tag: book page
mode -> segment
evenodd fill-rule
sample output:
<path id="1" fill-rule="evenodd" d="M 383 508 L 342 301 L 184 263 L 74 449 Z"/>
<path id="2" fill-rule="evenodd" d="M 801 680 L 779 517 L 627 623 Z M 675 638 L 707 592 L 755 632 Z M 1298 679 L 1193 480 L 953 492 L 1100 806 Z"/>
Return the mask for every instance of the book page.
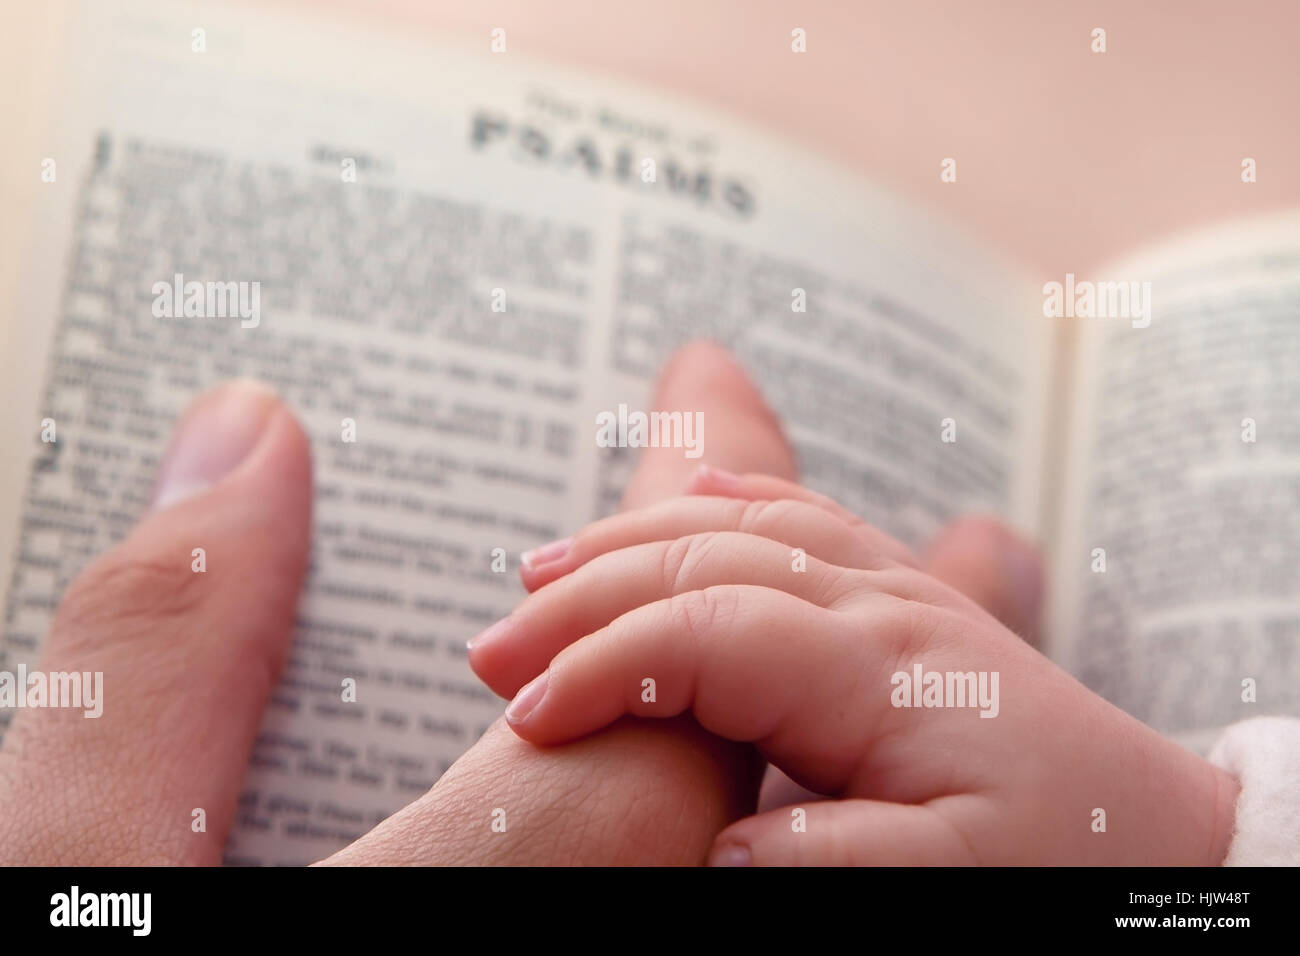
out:
<path id="1" fill-rule="evenodd" d="M 1069 437 L 1061 536 L 1056 554 L 1052 634 L 1054 655 L 1089 686 L 1152 726 L 1202 748 L 1217 726 L 1256 715 L 1300 713 L 1300 480 L 1300 215 L 1290 213 L 1214 229 L 1170 243 L 1079 279 L 1150 283 L 1150 320 L 1079 318 L 1076 402 Z"/>
<path id="2" fill-rule="evenodd" d="M 648 411 L 652 377 L 674 346 L 707 335 L 732 346 L 789 425 L 809 482 L 912 542 L 961 510 L 994 510 L 1034 530 L 1049 341 L 1022 280 L 974 244 L 826 163 L 690 105 L 504 54 L 431 44 L 346 21 L 265 15 L 243 5 L 71 4 L 54 61 L 67 64 L 45 128 L 23 138 L 32 181 L 21 300 L 8 302 L 11 337 L 3 379 L 6 434 L 22 437 L 14 494 L 0 513 L 6 616 L 0 667 L 33 662 L 64 587 L 92 558 L 123 538 L 145 507 L 172 421 L 200 390 L 233 375 L 267 380 L 297 411 L 314 444 L 316 503 L 313 551 L 290 661 L 265 717 L 226 857 L 230 863 L 302 864 L 331 853 L 425 791 L 504 707 L 468 670 L 463 643 L 519 601 L 519 551 L 570 533 L 614 504 L 636 449 L 597 447 L 597 416 L 623 405 Z M 188 283 L 259 283 L 258 314 L 166 315 L 166 300 Z M 43 156 L 57 158 L 57 181 L 39 181 Z M 357 681 L 357 702 L 341 699 L 345 678 Z M 45 418 L 56 423 L 57 441 L 41 441 Z"/>

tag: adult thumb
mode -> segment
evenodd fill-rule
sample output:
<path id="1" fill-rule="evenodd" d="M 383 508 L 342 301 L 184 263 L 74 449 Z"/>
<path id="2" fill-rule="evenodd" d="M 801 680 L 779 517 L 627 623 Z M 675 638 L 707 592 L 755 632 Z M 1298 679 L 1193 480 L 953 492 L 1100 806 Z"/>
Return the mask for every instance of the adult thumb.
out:
<path id="1" fill-rule="evenodd" d="M 732 472 L 769 474 L 793 480 L 798 475 L 794 454 L 777 418 L 743 368 L 725 348 L 713 342 L 698 339 L 679 348 L 668 361 L 656 384 L 652 409 L 700 415 L 703 423 L 698 457 L 687 457 L 680 448 L 643 448 L 638 465 L 624 494 L 624 508 L 641 507 L 682 493 L 704 463 Z"/>
<path id="2" fill-rule="evenodd" d="M 1038 636 L 1044 587 L 1042 565 L 1037 549 L 1001 522 L 991 517 L 973 516 L 959 519 L 945 527 L 934 540 L 923 557 L 923 570 L 969 597 L 1030 643 L 1035 643 Z"/>
<path id="3" fill-rule="evenodd" d="M 69 587 L 55 616 L 38 666 L 51 689 L 48 705 L 18 710 L 0 751 L 0 858 L 8 863 L 78 864 L 219 863 L 255 734 L 287 653 L 309 550 L 312 488 L 309 440 L 286 407 L 267 388 L 236 381 L 202 395 L 180 419 L 159 474 L 153 507 L 126 540 L 92 564 Z M 55 706 L 54 689 L 79 674 L 83 707 Z"/>

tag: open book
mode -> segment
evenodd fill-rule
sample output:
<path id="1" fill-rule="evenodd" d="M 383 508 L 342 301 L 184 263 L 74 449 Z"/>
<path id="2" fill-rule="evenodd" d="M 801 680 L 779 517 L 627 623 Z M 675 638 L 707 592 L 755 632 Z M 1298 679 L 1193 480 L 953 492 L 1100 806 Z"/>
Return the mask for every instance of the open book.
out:
<path id="1" fill-rule="evenodd" d="M 122 538 L 145 507 L 171 422 L 200 390 L 232 375 L 265 379 L 294 407 L 312 437 L 317 487 L 314 548 L 291 659 L 266 716 L 228 853 L 230 862 L 303 863 L 327 855 L 427 789 L 503 709 L 468 670 L 463 643 L 519 600 L 518 554 L 614 509 L 637 452 L 598 444 L 598 418 L 622 405 L 647 412 L 653 375 L 677 344 L 702 336 L 725 342 L 757 379 L 796 443 L 805 482 L 913 545 L 962 512 L 996 512 L 1041 542 L 1051 557 L 1049 654 L 1109 699 L 1162 731 L 1194 739 L 1231 720 L 1300 706 L 1300 324 L 1300 217 L 1292 215 L 1216 231 L 1070 276 L 1033 276 L 867 182 L 795 147 L 693 105 L 503 53 L 413 41 L 345 20 L 271 16 L 244 5 L 36 4 L 10 34 L 34 109 L 6 147 L 1 412 L 9 445 L 0 493 L 1 670 L 33 664 L 63 589 L 89 560 Z M 202 315 L 186 315 L 191 283 L 202 286 Z M 342 701 L 343 679 L 356 679 L 357 702 Z"/>

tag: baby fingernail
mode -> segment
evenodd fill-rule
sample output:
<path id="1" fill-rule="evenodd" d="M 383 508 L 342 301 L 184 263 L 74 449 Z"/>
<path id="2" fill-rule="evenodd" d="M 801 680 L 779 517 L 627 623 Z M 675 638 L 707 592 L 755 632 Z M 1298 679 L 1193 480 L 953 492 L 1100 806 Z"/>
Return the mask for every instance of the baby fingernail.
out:
<path id="1" fill-rule="evenodd" d="M 524 552 L 521 556 L 521 562 L 524 567 L 531 569 L 535 567 L 561 558 L 568 553 L 571 548 L 573 541 L 572 536 L 545 544 L 537 548 Z"/>
<path id="2" fill-rule="evenodd" d="M 536 707 L 546 693 L 549 674 L 544 672 L 520 690 L 505 711 L 505 716 L 509 724 L 516 725 L 523 722 Z"/>
<path id="3" fill-rule="evenodd" d="M 737 844 L 729 844 L 716 849 L 709 858 L 708 865 L 718 867 L 737 867 L 752 866 L 752 856 L 748 847 Z"/>
<path id="4" fill-rule="evenodd" d="M 467 642 L 467 650 L 479 649 L 495 642 L 510 629 L 509 618 L 507 617 L 497 622 Z"/>
<path id="5" fill-rule="evenodd" d="M 217 388 L 198 398 L 184 414 L 176 428 L 160 469 L 152 506 L 154 510 L 161 510 L 183 499 L 202 492 L 234 470 L 257 445 L 279 401 L 271 389 L 256 382 L 238 381 Z"/>
<path id="6" fill-rule="evenodd" d="M 703 464 L 698 471 L 695 478 L 695 486 L 700 487 L 706 487 L 726 493 L 733 493 L 740 488 L 741 480 L 739 476 L 731 472 Z"/>

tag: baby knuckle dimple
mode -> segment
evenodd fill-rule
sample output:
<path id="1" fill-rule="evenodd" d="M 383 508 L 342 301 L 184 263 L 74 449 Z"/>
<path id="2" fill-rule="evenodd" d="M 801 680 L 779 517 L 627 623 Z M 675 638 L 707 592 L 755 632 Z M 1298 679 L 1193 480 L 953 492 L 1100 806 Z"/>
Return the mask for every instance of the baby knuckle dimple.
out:
<path id="1" fill-rule="evenodd" d="M 772 521 L 773 509 L 775 501 L 765 500 L 752 500 L 744 502 L 735 525 L 737 531 L 745 533 L 762 535 L 764 527 L 769 527 Z"/>
<path id="2" fill-rule="evenodd" d="M 981 631 L 979 618 L 971 613 L 974 603 L 954 592 L 941 582 L 922 572 L 901 568 L 878 574 L 877 578 L 890 581 L 884 590 L 898 601 L 905 620 L 902 630 L 909 644 L 915 647 L 934 649 L 942 645 L 957 642 L 967 645 L 977 631 Z"/>
<path id="3" fill-rule="evenodd" d="M 943 622 L 939 609 L 920 602 L 886 596 L 888 604 L 875 615 L 874 639 L 883 644 L 887 656 L 900 662 L 912 659 L 933 646 L 942 628 Z"/>
<path id="4" fill-rule="evenodd" d="M 931 575 L 915 568 L 903 566 L 881 568 L 873 574 L 881 590 L 905 600 L 910 600 L 937 606 L 942 605 L 948 588 Z"/>
<path id="5" fill-rule="evenodd" d="M 670 594 L 680 593 L 691 589 L 691 582 L 701 564 L 713 550 L 721 538 L 722 533 L 710 531 L 685 536 L 670 542 L 664 550 L 662 558 L 662 573 L 665 591 Z"/>
<path id="6" fill-rule="evenodd" d="M 817 567 L 817 574 L 814 582 L 815 588 L 815 603 L 829 610 L 836 611 L 847 610 L 856 607 L 857 603 L 875 590 L 870 574 L 859 569 L 842 567 L 837 565 L 821 563 Z"/>
<path id="7" fill-rule="evenodd" d="M 781 498 L 748 502 L 738 530 L 766 537 L 781 537 L 793 528 L 805 529 L 819 526 L 824 515 L 821 509 L 797 499 Z"/>
<path id="8" fill-rule="evenodd" d="M 663 549 L 661 557 L 661 574 L 663 589 L 667 594 L 674 594 L 679 592 L 681 585 L 683 571 L 686 566 L 691 547 L 691 536 L 674 539 L 667 543 Z"/>
<path id="9" fill-rule="evenodd" d="M 728 630 L 735 615 L 736 596 L 733 588 L 723 586 L 707 588 L 675 595 L 669 602 L 669 614 L 676 631 L 697 646 L 706 642 L 721 631 Z"/>

